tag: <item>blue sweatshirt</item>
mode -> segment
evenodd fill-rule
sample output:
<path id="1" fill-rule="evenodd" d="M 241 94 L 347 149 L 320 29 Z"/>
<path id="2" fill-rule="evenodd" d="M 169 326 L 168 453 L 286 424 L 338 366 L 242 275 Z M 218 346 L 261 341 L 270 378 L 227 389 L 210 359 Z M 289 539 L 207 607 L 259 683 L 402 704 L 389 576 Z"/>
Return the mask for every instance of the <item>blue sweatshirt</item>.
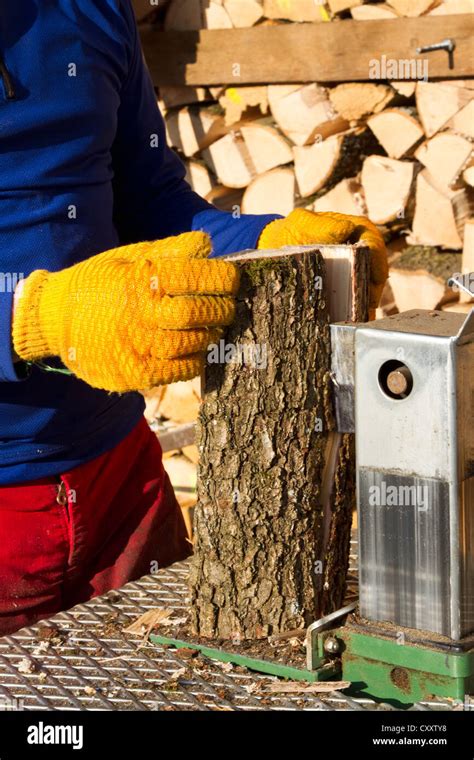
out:
<path id="1" fill-rule="evenodd" d="M 130 0 L 1 0 L 0 13 L 0 484 L 19 483 L 64 472 L 114 447 L 135 426 L 144 410 L 140 394 L 110 394 L 92 388 L 74 377 L 33 368 L 25 377 L 24 366 L 12 362 L 11 335 L 12 300 L 15 281 L 39 268 L 57 271 L 120 244 L 161 238 L 200 228 L 212 237 L 214 256 L 255 246 L 263 227 L 276 216 L 234 216 L 214 208 L 192 191 L 184 179 L 184 166 L 167 146 L 163 122 L 149 76 L 144 65 Z M 56 358 L 49 362 L 61 366 Z"/>

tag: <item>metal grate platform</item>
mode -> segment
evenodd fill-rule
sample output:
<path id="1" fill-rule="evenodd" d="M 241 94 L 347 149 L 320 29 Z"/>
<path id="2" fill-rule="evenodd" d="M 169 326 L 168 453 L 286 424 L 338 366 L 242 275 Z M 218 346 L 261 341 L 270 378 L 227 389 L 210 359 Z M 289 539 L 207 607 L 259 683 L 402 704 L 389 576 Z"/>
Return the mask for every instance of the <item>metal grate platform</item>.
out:
<path id="1" fill-rule="evenodd" d="M 337 691 L 319 695 L 279 695 L 265 691 L 277 678 L 260 675 L 245 669 L 216 662 L 200 655 L 191 659 L 178 650 L 158 646 L 123 630 L 148 610 L 158 607 L 174 610 L 173 617 L 182 618 L 186 610 L 188 562 L 179 563 L 60 614 L 49 620 L 0 639 L 0 710 L 218 710 L 394 710 L 390 705 L 380 705 L 366 698 L 352 699 Z M 453 703 L 441 701 L 415 705 L 412 710 L 445 710 L 453 708 Z M 351 579 L 356 580 L 352 566 Z"/>

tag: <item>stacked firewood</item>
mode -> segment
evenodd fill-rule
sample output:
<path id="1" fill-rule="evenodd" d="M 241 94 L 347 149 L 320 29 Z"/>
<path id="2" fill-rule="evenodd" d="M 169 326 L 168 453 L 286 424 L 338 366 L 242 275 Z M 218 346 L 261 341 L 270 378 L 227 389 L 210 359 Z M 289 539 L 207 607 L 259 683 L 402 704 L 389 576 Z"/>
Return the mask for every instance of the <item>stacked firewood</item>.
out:
<path id="1" fill-rule="evenodd" d="M 474 80 L 418 81 L 391 81 L 350 82 L 328 86 L 312 83 L 200 88 L 186 87 L 161 87 L 158 100 L 165 118 L 169 142 L 186 163 L 188 181 L 197 192 L 217 206 L 233 213 L 289 213 L 294 207 L 366 215 L 384 229 L 392 261 L 390 283 L 384 295 L 382 314 L 413 307 L 433 308 L 458 301 L 459 294 L 446 287 L 446 271 L 474 270 Z M 227 28 L 293 21 L 343 21 L 346 16 L 359 20 L 424 14 L 465 13 L 473 10 L 473 0 L 391 0 L 386 3 L 363 4 L 361 0 L 330 0 L 326 3 L 304 0 L 170 0 L 164 20 L 165 29 Z M 454 306 L 466 311 L 469 306 Z"/>

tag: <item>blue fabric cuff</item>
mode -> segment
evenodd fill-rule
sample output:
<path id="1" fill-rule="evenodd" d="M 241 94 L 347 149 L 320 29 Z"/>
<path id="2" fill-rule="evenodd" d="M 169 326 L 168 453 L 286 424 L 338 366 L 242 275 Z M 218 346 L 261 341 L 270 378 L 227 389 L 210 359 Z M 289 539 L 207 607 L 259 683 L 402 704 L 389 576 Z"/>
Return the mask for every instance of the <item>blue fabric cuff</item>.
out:
<path id="1" fill-rule="evenodd" d="M 193 219 L 192 229 L 205 231 L 210 235 L 213 246 L 211 257 L 217 257 L 244 250 L 257 248 L 260 236 L 264 228 L 273 221 L 283 217 L 274 214 L 260 215 L 243 215 L 235 216 L 230 212 L 222 211 L 214 208 L 210 208 L 197 213 Z"/>
<path id="2" fill-rule="evenodd" d="M 14 382 L 26 379 L 28 372 L 24 370 L 26 365 L 22 362 L 14 363 L 13 358 L 12 335 L 12 322 L 13 292 L 0 292 L 0 382 Z"/>

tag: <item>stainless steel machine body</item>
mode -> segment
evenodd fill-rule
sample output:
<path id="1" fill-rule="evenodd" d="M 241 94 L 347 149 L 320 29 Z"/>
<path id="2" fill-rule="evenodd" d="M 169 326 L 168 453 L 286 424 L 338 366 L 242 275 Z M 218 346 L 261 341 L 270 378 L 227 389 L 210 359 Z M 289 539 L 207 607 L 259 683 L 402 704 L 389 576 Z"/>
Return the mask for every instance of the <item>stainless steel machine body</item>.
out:
<path id="1" fill-rule="evenodd" d="M 338 429 L 356 432 L 358 509 L 360 554 L 360 615 L 372 621 L 389 621 L 402 627 L 426 630 L 458 640 L 474 630 L 474 429 L 472 422 L 474 407 L 474 310 L 468 315 L 436 311 L 414 310 L 363 325 L 332 324 L 333 364 Z"/>

